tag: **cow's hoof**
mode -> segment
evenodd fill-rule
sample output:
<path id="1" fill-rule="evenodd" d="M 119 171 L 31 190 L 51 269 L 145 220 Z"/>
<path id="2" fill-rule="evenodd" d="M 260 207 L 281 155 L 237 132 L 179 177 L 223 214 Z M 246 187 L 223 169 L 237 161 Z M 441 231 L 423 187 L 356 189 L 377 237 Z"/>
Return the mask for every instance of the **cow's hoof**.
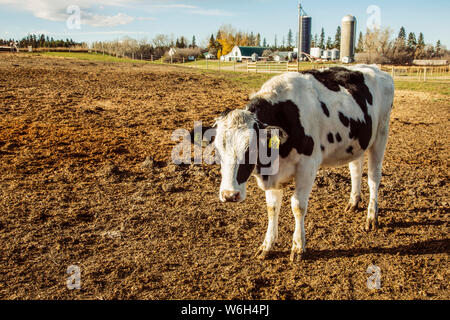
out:
<path id="1" fill-rule="evenodd" d="M 375 220 L 368 220 L 366 221 L 365 230 L 366 232 L 375 231 L 378 229 L 378 222 Z"/>
<path id="2" fill-rule="evenodd" d="M 262 246 L 258 249 L 258 250 L 255 255 L 255 258 L 257 258 L 261 260 L 266 260 L 268 257 L 270 252 L 267 250 Z"/>
<path id="3" fill-rule="evenodd" d="M 349 203 L 346 208 L 345 211 L 345 212 L 350 213 L 354 213 L 358 211 L 358 204 L 355 204 Z"/>
<path id="4" fill-rule="evenodd" d="M 299 249 L 294 249 L 291 251 L 290 260 L 292 262 L 299 262 L 303 259 L 305 258 L 306 252 L 305 250 Z"/>

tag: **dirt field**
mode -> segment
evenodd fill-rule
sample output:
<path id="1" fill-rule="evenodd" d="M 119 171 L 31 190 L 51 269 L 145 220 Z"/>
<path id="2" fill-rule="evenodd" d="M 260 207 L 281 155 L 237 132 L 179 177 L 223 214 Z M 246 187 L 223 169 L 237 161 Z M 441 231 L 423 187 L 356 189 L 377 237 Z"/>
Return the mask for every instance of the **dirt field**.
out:
<path id="1" fill-rule="evenodd" d="M 294 225 L 289 203 L 293 185 L 286 190 L 280 218 L 280 244 L 276 252 L 264 262 L 253 258 L 264 237 L 267 222 L 264 196 L 252 178 L 249 185 L 247 202 L 236 205 L 219 204 L 217 195 L 220 179 L 218 166 L 176 166 L 171 164 L 172 131 L 179 128 L 192 129 L 194 120 L 210 121 L 223 109 L 244 106 L 251 89 L 223 76 L 182 69 L 148 65 L 110 64 L 23 55 L 0 54 L 0 299 L 382 299 L 449 299 L 449 153 L 450 96 L 404 91 L 397 91 L 380 195 L 380 230 L 369 234 L 362 230 L 366 214 L 365 209 L 355 213 L 344 213 L 350 191 L 350 178 L 348 168 L 321 170 L 312 193 L 306 225 L 308 256 L 301 263 L 288 262 Z M 78 265 L 81 269 L 81 290 L 70 291 L 66 287 L 68 265 Z M 381 290 L 367 289 L 367 269 L 373 263 L 381 269 Z M 367 175 L 363 177 L 363 204 L 366 209 L 368 198 Z M 154 161 L 143 161 L 150 156 Z"/>

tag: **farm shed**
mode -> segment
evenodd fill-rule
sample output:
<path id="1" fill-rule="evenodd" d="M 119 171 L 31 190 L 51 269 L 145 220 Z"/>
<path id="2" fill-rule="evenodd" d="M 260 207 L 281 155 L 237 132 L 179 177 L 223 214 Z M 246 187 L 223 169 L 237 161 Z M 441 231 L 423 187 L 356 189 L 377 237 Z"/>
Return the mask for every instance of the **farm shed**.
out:
<path id="1" fill-rule="evenodd" d="M 311 56 L 315 58 L 321 58 L 323 53 L 323 50 L 322 49 L 317 47 L 313 47 L 312 49 L 311 47 L 310 53 L 311 51 Z"/>
<path id="2" fill-rule="evenodd" d="M 291 60 L 292 54 L 292 53 L 287 51 L 285 52 L 277 52 L 273 54 L 273 57 L 274 61 L 278 62 L 282 61 L 286 61 Z"/>
<path id="3" fill-rule="evenodd" d="M 449 64 L 447 60 L 413 60 L 413 64 L 419 66 L 446 66 Z"/>
<path id="4" fill-rule="evenodd" d="M 233 61 L 252 60 L 252 56 L 257 55 L 258 57 L 262 57 L 263 53 L 267 48 L 261 47 L 253 47 L 235 46 L 230 53 L 221 57 L 222 62 L 223 61 Z"/>

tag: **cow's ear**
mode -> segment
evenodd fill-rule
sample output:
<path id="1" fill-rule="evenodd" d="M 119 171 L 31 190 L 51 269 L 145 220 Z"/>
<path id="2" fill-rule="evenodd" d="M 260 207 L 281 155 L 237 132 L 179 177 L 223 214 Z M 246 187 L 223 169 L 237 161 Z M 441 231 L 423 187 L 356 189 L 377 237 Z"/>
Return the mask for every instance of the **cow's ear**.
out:
<path id="1" fill-rule="evenodd" d="M 272 144 L 276 144 L 281 145 L 285 143 L 288 140 L 289 136 L 283 128 L 276 126 L 268 126 L 264 129 L 266 129 L 268 133 L 269 145 L 269 147 L 272 147 Z M 277 134 L 275 136 L 273 133 L 274 130 L 277 130 Z"/>
<path id="2" fill-rule="evenodd" d="M 206 127 L 200 126 L 202 127 L 195 127 L 190 133 L 191 143 L 195 144 L 196 145 L 205 147 L 212 143 L 214 141 L 216 134 L 216 127 Z"/>

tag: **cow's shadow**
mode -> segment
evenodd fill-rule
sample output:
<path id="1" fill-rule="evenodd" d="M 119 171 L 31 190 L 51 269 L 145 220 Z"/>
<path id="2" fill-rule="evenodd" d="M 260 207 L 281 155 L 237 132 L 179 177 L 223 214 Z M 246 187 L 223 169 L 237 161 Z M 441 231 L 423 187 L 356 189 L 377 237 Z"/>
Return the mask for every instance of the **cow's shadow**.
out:
<path id="1" fill-rule="evenodd" d="M 409 255 L 422 255 L 431 254 L 450 253 L 450 238 L 439 240 L 430 240 L 408 244 L 389 247 L 354 248 L 348 249 L 328 249 L 320 250 L 312 248 L 307 248 L 306 254 L 304 254 L 303 259 L 307 261 L 326 260 L 336 258 L 350 258 L 370 254 L 377 254 L 398 255 L 402 256 Z M 280 258 L 285 258 L 291 253 L 288 251 L 273 251 L 267 259 L 272 260 Z"/>

